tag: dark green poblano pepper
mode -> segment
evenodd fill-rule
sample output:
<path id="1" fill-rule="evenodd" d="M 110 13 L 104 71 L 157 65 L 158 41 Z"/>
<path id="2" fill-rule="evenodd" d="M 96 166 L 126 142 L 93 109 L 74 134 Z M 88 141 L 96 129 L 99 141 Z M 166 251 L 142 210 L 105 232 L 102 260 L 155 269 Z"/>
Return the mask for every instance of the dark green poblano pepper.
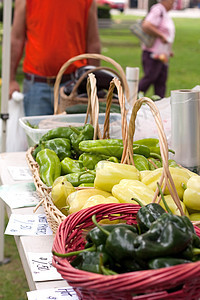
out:
<path id="1" fill-rule="evenodd" d="M 127 258 L 131 258 L 134 259 L 134 248 L 133 244 L 134 240 L 137 236 L 137 233 L 136 233 L 129 229 L 121 226 L 115 226 L 111 232 L 107 231 L 104 227 L 99 225 L 96 220 L 96 216 L 94 214 L 92 217 L 93 224 L 94 223 L 107 237 L 105 244 L 105 249 L 108 254 L 116 261 L 122 263 L 123 259 Z"/>
<path id="2" fill-rule="evenodd" d="M 146 232 L 151 226 L 154 221 L 159 218 L 162 214 L 166 213 L 166 212 L 159 204 L 155 203 L 150 203 L 146 205 L 142 205 L 144 204 L 139 200 L 135 198 L 132 199 L 137 202 L 141 207 L 137 213 L 136 215 L 137 225 L 138 223 L 139 232 L 142 233 Z"/>
<path id="3" fill-rule="evenodd" d="M 86 271 L 101 274 L 107 275 L 111 275 L 118 274 L 106 267 L 107 263 L 109 266 L 113 264 L 112 259 L 109 255 L 109 254 L 105 252 L 104 246 L 100 246 L 96 247 L 94 244 L 93 246 L 89 248 L 85 248 L 81 250 L 74 251 L 63 254 L 52 251 L 53 255 L 60 257 L 67 257 L 76 256 L 76 257 L 72 262 L 71 260 L 71 265 L 75 268 Z"/>
<path id="4" fill-rule="evenodd" d="M 164 198 L 161 188 L 158 183 L 158 187 L 163 201 L 168 212 L 169 213 L 164 213 L 153 222 L 150 227 L 148 231 L 136 237 L 133 242 L 134 246 L 134 251 L 137 258 L 144 259 L 149 259 L 159 257 L 164 257 L 177 254 L 185 250 L 190 243 L 191 243 L 193 239 L 193 235 L 192 224 L 189 219 L 185 216 L 181 216 L 173 215 L 170 210 Z"/>
<path id="5" fill-rule="evenodd" d="M 106 264 L 108 262 L 109 258 L 108 254 L 104 253 L 106 252 L 97 251 L 89 252 L 91 251 L 87 251 L 85 252 L 79 253 L 77 257 L 76 257 L 74 261 L 72 261 L 71 265 L 76 268 L 76 267 L 80 270 L 88 271 L 89 272 L 97 273 L 99 274 L 103 272 L 101 270 L 101 266 L 100 261 L 101 263 L 100 256 L 102 259 L 102 264 Z M 78 265 L 76 265 L 77 263 L 78 260 Z"/>
<path id="6" fill-rule="evenodd" d="M 148 267 L 151 269 L 156 269 L 168 267 L 174 266 L 180 264 L 189 263 L 192 261 L 181 258 L 176 258 L 172 257 L 168 256 L 170 257 L 161 257 L 155 258 L 149 261 L 148 263 Z"/>
<path id="7" fill-rule="evenodd" d="M 89 244 L 89 245 L 93 245 L 93 244 L 97 246 L 105 244 L 108 235 L 98 227 L 96 226 L 89 231 L 86 236 L 86 239 Z M 113 229 L 121 227 L 128 229 L 133 232 L 137 234 L 137 230 L 136 225 L 129 225 L 125 223 L 120 223 L 118 224 L 113 224 L 103 225 L 103 227 L 106 231 L 111 232 Z"/>
<path id="8" fill-rule="evenodd" d="M 48 149 L 44 149 L 39 152 L 38 153 L 36 157 L 36 162 L 37 162 L 39 166 L 39 170 L 40 176 L 43 182 L 48 186 L 52 186 L 52 185 L 56 178 L 60 176 L 61 174 L 61 164 L 59 159 L 57 155 L 53 150 Z"/>
<path id="9" fill-rule="evenodd" d="M 133 242 L 135 255 L 138 258 L 144 259 L 148 259 L 167 256 L 174 255 L 181 252 L 189 245 L 192 239 L 192 234 L 190 230 L 184 220 L 179 216 L 173 215 L 169 213 L 165 213 L 155 221 L 152 224 L 149 230 L 141 235 L 137 236 Z"/>

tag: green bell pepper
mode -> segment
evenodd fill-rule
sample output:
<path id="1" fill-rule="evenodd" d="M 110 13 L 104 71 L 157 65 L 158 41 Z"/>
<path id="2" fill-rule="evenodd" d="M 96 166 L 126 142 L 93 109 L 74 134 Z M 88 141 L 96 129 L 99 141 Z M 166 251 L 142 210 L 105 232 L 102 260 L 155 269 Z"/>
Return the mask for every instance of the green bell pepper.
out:
<path id="1" fill-rule="evenodd" d="M 85 171 L 85 168 L 83 166 L 83 162 L 78 160 L 71 159 L 70 157 L 65 157 L 61 162 L 61 174 L 64 175 L 72 173 L 75 173 Z"/>
<path id="2" fill-rule="evenodd" d="M 133 154 L 133 158 L 135 166 L 139 171 L 148 170 L 149 170 L 149 164 L 148 160 L 145 156 L 137 154 Z"/>
<path id="3" fill-rule="evenodd" d="M 79 147 L 80 150 L 84 152 L 88 152 L 99 155 L 97 154 L 105 155 L 108 157 L 114 156 L 120 159 L 122 155 L 123 151 L 123 141 L 119 139 L 104 139 L 100 140 L 92 140 L 84 141 L 80 142 Z"/>
<path id="4" fill-rule="evenodd" d="M 176 160 L 170 159 L 168 160 L 168 164 L 170 167 L 181 168 L 181 166 L 176 163 L 178 162 L 174 161 Z"/>
<path id="5" fill-rule="evenodd" d="M 133 144 L 137 144 L 144 145 L 148 147 L 149 147 L 150 151 L 151 152 L 155 153 L 160 154 L 160 150 L 159 139 L 153 138 L 145 138 L 143 139 L 137 140 L 133 142 Z"/>
<path id="6" fill-rule="evenodd" d="M 73 129 L 72 131 L 71 127 L 56 127 L 58 128 L 54 128 L 50 130 L 45 134 L 42 136 L 39 142 L 40 144 L 43 141 L 52 140 L 50 139 L 59 138 L 63 138 L 70 139 L 70 135 L 73 133 Z"/>
<path id="7" fill-rule="evenodd" d="M 120 160 L 123 152 L 123 148 L 124 148 L 122 139 L 103 139 L 101 140 L 94 140 L 84 141 L 79 144 L 79 149 L 84 152 L 90 152 L 96 154 L 102 154 L 110 157 L 113 156 L 118 158 Z M 133 145 L 133 150 L 134 154 L 138 154 L 143 155 L 147 158 L 150 154 L 150 151 L 148 147 L 143 145 Z"/>
<path id="8" fill-rule="evenodd" d="M 47 149 L 42 149 L 41 151 L 37 153 L 36 160 L 39 166 L 39 170 L 40 176 L 43 182 L 48 186 L 52 186 L 55 179 L 61 175 L 61 164 L 59 159 L 57 155 L 53 150 Z"/>
<path id="9" fill-rule="evenodd" d="M 47 149 L 47 148 L 54 151 L 58 156 L 61 162 L 65 157 L 70 157 L 71 155 L 71 144 L 69 139 L 63 138 L 55 138 L 50 140 L 41 142 L 41 149 Z"/>
<path id="10" fill-rule="evenodd" d="M 77 186 L 79 187 L 94 187 L 94 183 L 83 183 L 79 185 Z"/>
<path id="11" fill-rule="evenodd" d="M 42 149 L 41 145 L 36 145 L 36 146 L 32 153 L 33 158 L 36 160 L 37 153 L 41 151 Z"/>
<path id="12" fill-rule="evenodd" d="M 160 151 L 159 139 L 155 138 L 146 138 L 138 140 L 137 140 L 132 143 L 135 144 L 144 145 L 148 147 L 149 147 L 151 153 L 159 154 L 159 155 L 161 154 Z M 171 149 L 168 150 L 168 151 L 174 154 L 174 151 Z"/>
<path id="13" fill-rule="evenodd" d="M 161 168 L 162 166 L 162 161 L 157 159 L 153 157 L 149 157 L 148 159 L 149 165 L 149 170 L 155 170 L 157 168 Z"/>
<path id="14" fill-rule="evenodd" d="M 70 139 L 72 147 L 74 151 L 74 155 L 75 157 L 79 156 L 82 152 L 80 148 L 79 147 L 80 142 L 83 141 L 88 140 L 92 140 L 94 135 L 94 128 L 91 124 L 87 124 L 85 125 L 84 125 L 82 130 L 79 130 L 75 127 L 71 127 L 72 132 L 73 131 L 70 136 Z"/>
<path id="15" fill-rule="evenodd" d="M 94 170 L 96 165 L 99 161 L 106 160 L 112 161 L 119 162 L 117 158 L 113 157 L 110 157 L 106 155 L 101 154 L 89 153 L 82 153 L 79 157 L 79 161 L 82 161 L 83 165 L 86 169 Z"/>
<path id="16" fill-rule="evenodd" d="M 70 183 L 75 187 L 77 187 L 81 184 L 92 183 L 94 183 L 95 175 L 96 174 L 95 171 L 91 170 L 90 171 L 86 171 L 74 173 L 72 173 L 65 175 L 65 176 Z"/>

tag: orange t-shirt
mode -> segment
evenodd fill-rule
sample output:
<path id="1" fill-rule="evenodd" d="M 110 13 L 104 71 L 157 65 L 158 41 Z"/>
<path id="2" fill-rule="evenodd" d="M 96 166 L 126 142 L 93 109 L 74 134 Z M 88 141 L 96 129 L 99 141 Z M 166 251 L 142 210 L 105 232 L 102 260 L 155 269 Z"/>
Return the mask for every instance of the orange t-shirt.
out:
<path id="1" fill-rule="evenodd" d="M 30 73 L 42 76 L 56 76 L 61 66 L 69 59 L 75 56 L 86 52 L 86 35 L 88 15 L 92 0 L 56 0 L 26 0 L 26 23 L 27 29 L 26 33 L 25 56 L 23 64 L 23 69 L 25 73 Z M 67 69 L 65 73 L 71 73 L 78 67 L 80 67 L 86 64 L 86 60 L 82 61 L 77 61 Z"/>

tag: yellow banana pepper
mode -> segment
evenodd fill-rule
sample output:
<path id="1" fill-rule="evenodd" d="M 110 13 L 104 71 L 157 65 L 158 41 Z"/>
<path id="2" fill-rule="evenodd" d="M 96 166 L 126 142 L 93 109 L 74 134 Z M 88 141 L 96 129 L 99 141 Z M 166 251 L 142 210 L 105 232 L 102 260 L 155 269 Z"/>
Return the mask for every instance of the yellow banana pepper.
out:
<path id="1" fill-rule="evenodd" d="M 171 195 L 167 195 L 166 194 L 165 199 L 172 213 L 176 215 L 181 215 L 179 210 L 173 199 Z M 184 214 L 188 217 L 189 217 L 189 214 L 185 205 L 181 200 L 181 205 L 183 209 Z M 166 209 L 166 208 L 162 200 L 161 199 L 160 204 L 164 209 Z"/>
<path id="2" fill-rule="evenodd" d="M 143 178 L 152 172 L 151 170 L 142 170 L 144 171 L 140 171 L 140 180 L 141 182 Z"/>
<path id="3" fill-rule="evenodd" d="M 94 206 L 95 205 L 101 204 L 114 203 L 120 203 L 119 200 L 112 196 L 107 197 L 107 198 L 101 195 L 93 195 L 95 196 L 91 196 L 86 202 L 82 209 Z M 103 224 L 115 224 L 125 222 L 122 219 L 110 220 L 107 218 L 103 219 L 98 223 Z M 119 216 L 121 215 L 116 215 Z"/>
<path id="4" fill-rule="evenodd" d="M 190 220 L 193 221 L 200 221 L 200 211 L 197 213 L 193 213 L 189 215 Z"/>
<path id="5" fill-rule="evenodd" d="M 180 168 L 169 167 L 170 172 L 176 188 L 178 195 L 181 200 L 183 199 L 183 195 L 184 191 L 183 184 L 185 184 L 186 185 L 190 177 L 190 176 L 187 171 L 183 168 L 182 169 Z M 159 168 L 152 171 L 151 172 L 151 173 L 146 175 L 142 180 L 142 182 L 148 186 L 148 187 L 154 191 L 156 190 L 157 186 L 157 181 L 158 183 L 161 176 L 163 168 Z M 164 192 L 164 195 L 170 194 L 168 189 L 167 186 Z"/>
<path id="6" fill-rule="evenodd" d="M 128 179 L 139 180 L 140 173 L 139 172 L 134 165 L 130 165 L 118 163 L 114 163 L 109 161 L 101 161 L 97 163 L 96 173 L 96 177 L 94 183 L 94 187 L 97 188 L 104 190 L 108 192 L 111 192 L 112 188 L 115 184 L 117 184 L 123 179 Z"/>
<path id="7" fill-rule="evenodd" d="M 184 192 L 183 197 L 183 201 L 187 208 L 195 210 L 200 210 L 200 176 L 192 176 L 187 182 L 186 187 L 187 185 L 187 187 Z"/>
<path id="8" fill-rule="evenodd" d="M 112 191 L 112 195 L 117 198 L 120 202 L 139 204 L 134 201 L 130 199 L 132 198 L 136 198 L 138 199 L 145 205 L 152 202 L 154 194 L 154 191 L 140 181 L 136 180 L 124 179 L 122 180 L 121 180 L 119 184 L 113 186 Z"/>
<path id="9" fill-rule="evenodd" d="M 195 176 L 199 176 L 197 173 L 193 172 L 186 168 L 183 169 L 188 173 L 190 177 Z"/>
<path id="10" fill-rule="evenodd" d="M 95 195 L 88 198 L 88 199 L 82 209 L 90 207 L 96 205 L 100 204 L 115 203 L 120 203 L 119 200 L 112 196 L 107 197 L 107 198 L 101 195 Z"/>
<path id="11" fill-rule="evenodd" d="M 70 206 L 68 211 L 70 215 L 71 214 L 78 211 L 82 209 L 88 199 L 92 196 L 97 195 L 101 195 L 107 198 L 107 197 L 112 196 L 111 193 L 106 192 L 99 189 L 90 188 L 92 189 L 88 189 L 78 190 L 72 193 L 67 197 L 67 201 L 66 205 Z"/>
<path id="12" fill-rule="evenodd" d="M 64 215 L 68 215 L 68 211 L 66 208 L 66 200 L 69 195 L 70 194 L 76 191 L 75 190 L 75 189 L 71 183 L 67 181 L 66 177 L 65 176 L 61 176 L 56 178 L 52 186 L 51 195 L 52 200 L 54 204 Z"/>

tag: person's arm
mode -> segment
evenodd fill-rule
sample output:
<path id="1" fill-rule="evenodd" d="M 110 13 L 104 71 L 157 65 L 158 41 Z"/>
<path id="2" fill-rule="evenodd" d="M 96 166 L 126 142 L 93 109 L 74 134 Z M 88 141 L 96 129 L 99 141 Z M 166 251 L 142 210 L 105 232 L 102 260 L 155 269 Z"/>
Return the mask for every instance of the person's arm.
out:
<path id="1" fill-rule="evenodd" d="M 100 54 L 101 52 L 101 46 L 98 28 L 98 24 L 97 9 L 96 2 L 97 1 L 93 0 L 93 2 L 91 5 L 88 18 L 87 30 L 86 51 L 88 53 L 96 53 Z M 97 60 L 92 59 L 88 59 L 88 64 L 98 66 L 100 65 L 100 62 Z"/>
<path id="2" fill-rule="evenodd" d="M 144 31 L 145 32 L 150 35 L 152 35 L 156 37 L 161 39 L 163 43 L 167 43 L 168 42 L 164 34 L 154 25 L 148 21 L 144 20 L 142 23 L 142 27 Z"/>
<path id="3" fill-rule="evenodd" d="M 14 91 L 18 91 L 20 90 L 19 85 L 16 80 L 16 74 L 18 66 L 23 54 L 23 52 L 25 41 L 26 31 L 25 33 L 26 27 L 25 21 L 26 7 L 26 0 L 15 0 L 15 7 L 14 16 L 11 34 L 11 52 L 10 73 L 10 89 L 9 91 L 10 97 Z"/>

